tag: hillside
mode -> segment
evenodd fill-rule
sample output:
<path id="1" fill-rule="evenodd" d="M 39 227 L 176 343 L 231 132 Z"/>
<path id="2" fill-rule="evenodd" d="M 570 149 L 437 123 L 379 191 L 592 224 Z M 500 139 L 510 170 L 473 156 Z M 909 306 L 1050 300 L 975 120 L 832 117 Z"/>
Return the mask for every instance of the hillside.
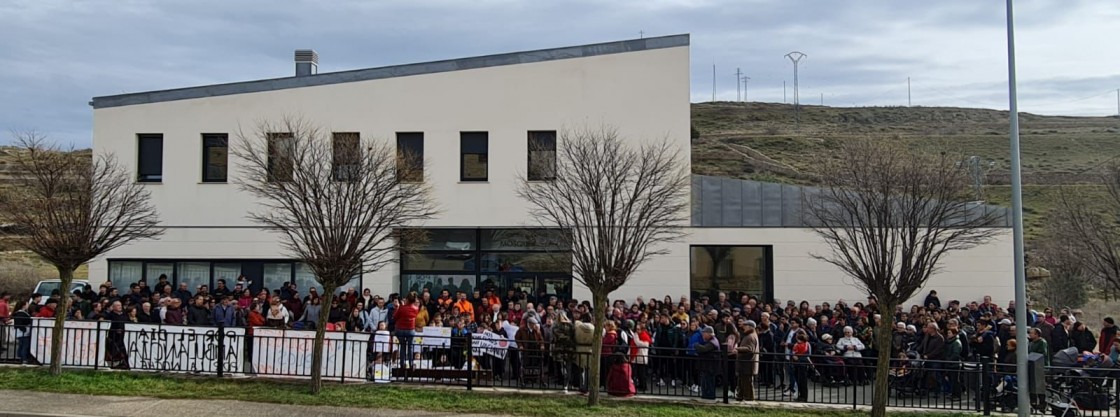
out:
<path id="1" fill-rule="evenodd" d="M 993 162 L 987 174 L 986 199 L 997 204 L 1010 205 L 1009 168 L 1008 112 L 986 109 L 935 107 L 838 107 L 802 106 L 800 127 L 794 124 L 793 106 L 784 104 L 717 102 L 692 104 L 692 123 L 700 136 L 692 141 L 692 171 L 699 174 L 811 185 L 815 180 L 814 161 L 827 154 L 840 141 L 858 137 L 869 137 L 877 140 L 902 142 L 919 149 L 932 152 L 949 151 Z M 1083 184 L 1091 180 L 1089 171 L 1120 155 L 1120 118 L 1045 116 L 1023 113 L 1020 120 L 1024 189 L 1024 210 L 1028 237 L 1038 237 L 1045 216 L 1060 198 L 1057 185 L 1079 185 L 1072 189 L 1088 193 L 1102 192 L 1098 187 Z"/>

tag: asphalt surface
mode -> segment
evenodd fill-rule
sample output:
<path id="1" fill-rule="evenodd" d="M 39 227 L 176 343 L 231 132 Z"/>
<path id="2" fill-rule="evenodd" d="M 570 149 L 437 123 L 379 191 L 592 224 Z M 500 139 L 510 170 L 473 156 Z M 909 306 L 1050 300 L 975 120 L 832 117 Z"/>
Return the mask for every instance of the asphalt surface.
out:
<path id="1" fill-rule="evenodd" d="M 47 416 L 70 417 L 99 416 L 132 416 L 175 415 L 185 411 L 190 415 L 214 417 L 245 417 L 286 415 L 303 417 L 307 416 L 332 417 L 336 416 L 421 417 L 493 417 L 488 415 L 470 415 L 403 410 L 368 409 L 270 404 L 225 400 L 180 400 L 133 397 L 100 396 L 0 390 L 0 416 Z"/>

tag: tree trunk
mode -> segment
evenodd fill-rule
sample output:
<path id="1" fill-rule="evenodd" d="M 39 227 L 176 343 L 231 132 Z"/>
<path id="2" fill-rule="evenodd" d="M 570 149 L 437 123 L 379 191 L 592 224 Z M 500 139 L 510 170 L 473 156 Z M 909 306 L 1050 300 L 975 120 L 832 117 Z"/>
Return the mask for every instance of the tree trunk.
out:
<path id="1" fill-rule="evenodd" d="M 70 303 L 69 290 L 72 283 L 74 269 L 61 266 L 55 266 L 59 273 L 60 283 L 60 297 L 57 309 L 55 311 L 55 321 L 51 339 L 52 342 L 50 356 L 51 360 L 50 369 L 50 374 L 54 376 L 59 376 L 62 372 L 62 358 L 63 344 L 64 324 Z M 95 361 L 100 361 L 102 358 L 94 358 Z M 49 297 L 49 293 L 43 295 Z"/>
<path id="2" fill-rule="evenodd" d="M 875 343 L 878 350 L 877 360 L 873 390 L 871 417 L 885 417 L 889 391 L 888 380 L 891 356 L 893 324 L 894 305 L 884 305 L 882 311 L 882 319 L 876 325 Z"/>
<path id="3" fill-rule="evenodd" d="M 600 388 L 601 358 L 603 348 L 602 344 L 604 333 L 604 324 L 606 320 L 606 311 L 607 295 L 597 291 L 593 291 L 592 296 L 592 303 L 594 315 L 594 323 L 595 329 L 593 334 L 592 349 L 591 356 L 588 361 L 589 367 L 587 378 L 588 378 L 588 406 L 595 406 L 599 404 Z"/>
<path id="4" fill-rule="evenodd" d="M 316 324 L 316 333 L 313 348 L 311 377 L 311 393 L 314 395 L 320 394 L 322 387 L 322 375 L 323 353 L 325 334 L 325 328 L 329 318 L 331 302 L 335 296 L 334 293 L 337 287 L 324 285 L 323 292 L 323 296 L 320 301 L 320 315 Z"/>

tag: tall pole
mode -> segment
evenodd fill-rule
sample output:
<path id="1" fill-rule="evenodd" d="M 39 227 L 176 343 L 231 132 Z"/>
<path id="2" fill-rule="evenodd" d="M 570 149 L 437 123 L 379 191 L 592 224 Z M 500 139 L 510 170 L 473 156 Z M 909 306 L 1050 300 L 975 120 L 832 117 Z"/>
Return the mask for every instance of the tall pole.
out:
<path id="1" fill-rule="evenodd" d="M 787 100 L 787 91 L 786 82 L 787 81 L 783 80 L 783 103 L 789 102 Z"/>
<path id="2" fill-rule="evenodd" d="M 1120 89 L 1117 89 L 1117 114 L 1119 118 L 1120 116 Z"/>
<path id="3" fill-rule="evenodd" d="M 808 55 L 798 51 L 794 51 L 784 55 L 793 63 L 794 69 L 794 104 L 795 122 L 798 129 L 799 127 L 799 85 L 798 68 L 800 60 Z"/>
<path id="4" fill-rule="evenodd" d="M 741 69 L 737 67 L 736 74 L 737 97 L 737 101 L 742 101 L 742 95 L 741 86 L 742 86 L 740 82 L 742 76 Z"/>
<path id="5" fill-rule="evenodd" d="M 713 104 L 716 100 L 716 66 L 713 62 L 713 76 L 712 97 Z"/>
<path id="6" fill-rule="evenodd" d="M 911 83 L 911 81 L 910 77 L 907 77 L 908 97 L 908 107 L 912 107 Z"/>
<path id="7" fill-rule="evenodd" d="M 824 106 L 823 95 L 823 93 L 821 93 L 820 96 L 820 105 L 823 106 Z"/>
<path id="8" fill-rule="evenodd" d="M 743 97 L 743 101 L 745 102 L 749 102 L 749 83 L 750 77 L 746 76 L 742 77 L 743 90 L 744 92 Z"/>
<path id="9" fill-rule="evenodd" d="M 1027 318 L 1023 223 L 1019 124 L 1017 105 L 1017 86 L 1014 35 L 1013 0 L 1006 0 L 1007 35 L 1009 87 L 1010 135 L 1012 199 L 1014 262 L 1014 274 L 1016 338 L 1022 345 L 1027 342 Z M 1031 412 L 1027 363 L 1028 355 L 1027 349 L 1016 349 L 1018 406 L 1016 411 L 1020 417 L 1027 417 Z"/>

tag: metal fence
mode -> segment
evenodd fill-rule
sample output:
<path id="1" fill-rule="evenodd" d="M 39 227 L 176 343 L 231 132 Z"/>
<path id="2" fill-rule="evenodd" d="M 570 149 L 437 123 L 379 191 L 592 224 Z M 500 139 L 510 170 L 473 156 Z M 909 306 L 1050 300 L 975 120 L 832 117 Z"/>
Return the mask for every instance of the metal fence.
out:
<path id="1" fill-rule="evenodd" d="M 619 385 L 616 378 L 627 371 L 638 396 L 703 398 L 729 403 L 746 394 L 734 351 L 720 350 L 701 356 L 687 350 L 652 347 L 622 364 L 622 352 L 593 358 L 586 349 L 564 350 L 542 343 L 518 344 L 489 334 L 453 336 L 449 328 L 434 334 L 417 334 L 410 345 L 389 334 L 327 332 L 324 348 L 323 378 L 334 381 L 461 386 L 465 389 L 489 387 L 560 391 L 586 391 L 590 378 L 598 378 L 603 390 Z M 63 335 L 63 367 L 99 369 L 112 368 L 143 372 L 183 373 L 227 377 L 310 378 L 313 332 L 276 329 L 146 325 L 113 326 L 105 322 L 68 322 Z M 1010 410 L 1016 403 L 1014 367 L 989 362 L 945 362 L 893 359 L 888 376 L 889 407 L 990 413 Z M 854 409 L 872 404 L 876 359 L 869 357 L 812 356 L 808 361 L 790 361 L 786 355 L 763 353 L 758 359 L 758 373 L 749 380 L 756 401 L 795 402 L 850 406 Z M 1067 368 L 1048 367 L 1032 402 L 1039 405 L 1035 412 L 1042 415 L 1120 416 L 1117 394 L 1120 369 Z M 31 364 L 49 364 L 51 321 L 35 322 L 28 341 Z M 12 326 L 0 326 L 0 363 L 20 363 Z M 587 375 L 592 360 L 601 361 L 601 375 Z M 411 346 L 413 355 L 401 355 Z"/>

